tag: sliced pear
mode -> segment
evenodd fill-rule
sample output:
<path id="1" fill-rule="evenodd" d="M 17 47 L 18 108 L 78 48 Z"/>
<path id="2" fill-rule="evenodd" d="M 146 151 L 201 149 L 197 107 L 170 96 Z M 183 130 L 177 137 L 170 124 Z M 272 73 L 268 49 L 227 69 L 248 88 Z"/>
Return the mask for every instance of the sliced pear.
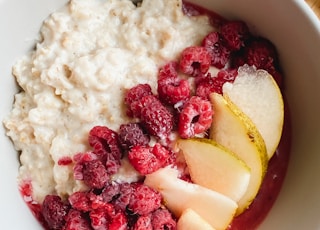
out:
<path id="1" fill-rule="evenodd" d="M 207 222 L 197 213 L 193 210 L 188 208 L 189 209 L 184 210 L 177 223 L 177 230 L 216 230 Z"/>
<path id="2" fill-rule="evenodd" d="M 190 208 L 200 215 L 200 216 L 214 228 L 219 229 L 226 229 L 232 220 L 237 209 L 237 204 L 231 199 L 219 193 L 196 184 L 193 184 L 178 178 L 178 171 L 170 167 L 166 167 L 160 169 L 153 173 L 146 175 L 144 183 L 160 192 L 162 194 L 166 207 L 170 210 L 179 218 L 186 209 Z"/>
<path id="3" fill-rule="evenodd" d="M 237 202 L 239 201 L 247 190 L 250 178 L 250 169 L 239 157 L 232 152 L 216 142 L 212 140 L 200 138 L 196 138 L 192 139 L 179 139 L 177 143 L 178 148 L 182 151 L 188 167 L 192 181 L 195 183 L 218 192 L 227 196 Z"/>
<path id="4" fill-rule="evenodd" d="M 237 214 L 241 213 L 251 204 L 258 192 L 267 168 L 268 160 L 265 144 L 261 136 L 253 122 L 235 105 L 231 101 L 225 100 L 222 95 L 214 93 L 210 95 L 210 97 L 215 113 L 213 117 L 212 126 L 210 132 L 210 137 L 214 140 L 232 151 L 242 159 L 251 170 L 251 176 L 247 191 L 239 201 L 238 206 Z"/>
<path id="5" fill-rule="evenodd" d="M 281 92 L 277 84 L 271 75 L 267 71 L 261 70 L 256 70 L 256 68 L 245 65 L 238 69 L 238 75 L 233 83 L 226 83 L 223 87 L 223 94 L 227 97 L 251 119 L 261 134 L 265 142 L 269 159 L 272 157 L 279 143 L 282 133 L 284 118 L 284 105 Z"/>

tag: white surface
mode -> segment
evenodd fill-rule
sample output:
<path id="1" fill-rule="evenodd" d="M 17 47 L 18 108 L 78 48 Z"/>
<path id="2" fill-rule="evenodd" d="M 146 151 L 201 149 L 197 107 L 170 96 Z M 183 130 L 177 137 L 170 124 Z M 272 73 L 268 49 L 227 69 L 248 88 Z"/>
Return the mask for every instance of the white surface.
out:
<path id="1" fill-rule="evenodd" d="M 320 124 L 319 120 L 320 114 L 319 100 L 320 96 L 320 25 L 316 17 L 302 0 L 226 0 L 222 1 L 216 0 L 207 1 L 203 0 L 198 0 L 197 3 L 214 8 L 219 12 L 233 18 L 240 18 L 251 24 L 253 29 L 272 40 L 276 45 L 280 53 L 280 58 L 286 74 L 286 93 L 291 109 L 293 124 L 293 137 L 292 156 L 287 177 L 279 198 L 267 219 L 259 229 L 264 230 L 295 230 L 306 229 L 315 230 L 320 229 L 320 178 Z M 31 48 L 42 21 L 49 13 L 63 5 L 64 0 L 0 0 L 0 29 L 1 33 L 0 46 L 1 55 L 0 82 L 1 101 L 0 120 L 9 113 L 16 88 L 14 80 L 11 74 L 11 67 L 15 60 Z M 18 164 L 17 156 L 10 142 L 6 137 L 1 125 L 0 142 L 1 149 L 0 156 L 0 182 L 1 186 L 0 195 L 0 211 L 1 229 L 9 229 L 13 230 L 28 229 L 36 230 L 41 228 L 31 215 L 18 193 L 16 179 Z"/>

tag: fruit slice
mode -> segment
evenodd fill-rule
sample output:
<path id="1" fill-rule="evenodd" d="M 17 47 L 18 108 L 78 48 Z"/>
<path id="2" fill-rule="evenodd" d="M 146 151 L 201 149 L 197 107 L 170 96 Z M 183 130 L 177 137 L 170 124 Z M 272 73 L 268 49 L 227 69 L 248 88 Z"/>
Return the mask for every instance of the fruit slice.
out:
<path id="1" fill-rule="evenodd" d="M 272 157 L 279 143 L 282 133 L 284 118 L 284 105 L 281 92 L 277 84 L 271 75 L 267 71 L 261 70 L 256 70 L 256 68 L 245 65 L 239 68 L 237 77 L 233 83 L 226 83 L 223 87 L 223 93 L 225 97 L 227 97 L 245 113 L 254 123 L 261 134 L 265 142 L 269 159 Z"/>
<path id="2" fill-rule="evenodd" d="M 251 203 L 257 194 L 267 168 L 268 158 L 265 145 L 263 140 L 255 125 L 253 124 L 251 120 L 230 101 L 224 99 L 222 95 L 214 93 L 210 95 L 210 98 L 215 112 L 210 133 L 211 138 L 232 151 L 242 159 L 251 170 L 251 176 L 247 191 L 238 203 L 239 207 L 236 214 L 242 213 Z"/>
<path id="3" fill-rule="evenodd" d="M 182 152 L 187 163 L 191 178 L 193 182 L 200 185 L 218 192 L 221 193 L 238 202 L 247 190 L 250 178 L 250 170 L 246 164 L 237 156 L 229 150 L 212 140 L 200 138 L 198 139 L 182 139 L 178 140 L 177 145 Z"/>
<path id="4" fill-rule="evenodd" d="M 160 192 L 162 194 L 166 207 L 170 210 L 178 217 L 182 216 L 183 211 L 189 208 L 193 209 L 196 212 L 207 222 L 213 227 L 217 229 L 225 229 L 231 221 L 237 209 L 237 204 L 229 198 L 219 193 L 196 184 L 190 183 L 178 178 L 178 171 L 169 166 L 165 168 L 162 168 L 155 172 L 147 175 L 144 183 Z"/>
<path id="5" fill-rule="evenodd" d="M 180 230 L 216 230 L 207 222 L 197 213 L 194 210 L 190 209 L 185 209 L 187 210 L 184 210 L 177 223 L 177 229 Z"/>

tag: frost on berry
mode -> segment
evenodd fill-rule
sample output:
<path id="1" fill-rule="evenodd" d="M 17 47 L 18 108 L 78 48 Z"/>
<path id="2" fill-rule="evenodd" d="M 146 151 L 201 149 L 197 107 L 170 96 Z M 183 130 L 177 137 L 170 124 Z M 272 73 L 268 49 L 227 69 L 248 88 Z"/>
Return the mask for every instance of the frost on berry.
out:
<path id="1" fill-rule="evenodd" d="M 176 222 L 173 217 L 171 213 L 166 209 L 159 209 L 152 213 L 152 225 L 153 229 L 160 229 L 175 230 L 176 228 Z"/>
<path id="2" fill-rule="evenodd" d="M 63 202 L 59 196 L 55 195 L 47 195 L 44 200 L 42 206 L 42 213 L 44 218 L 50 229 L 60 229 L 64 226 L 65 222 L 65 218 L 68 212 L 69 206 Z"/>
<path id="3" fill-rule="evenodd" d="M 178 77 L 178 73 L 177 70 L 179 66 L 178 62 L 172 61 L 170 62 L 169 62 L 162 67 L 160 69 L 158 74 L 158 78 L 159 80 L 163 78 L 169 78 L 174 77 L 172 78 Z"/>
<path id="4" fill-rule="evenodd" d="M 189 83 L 186 79 L 182 79 L 177 76 L 178 77 L 167 77 L 165 78 L 163 77 L 158 80 L 158 86 L 157 90 L 158 92 L 159 98 L 162 102 L 166 104 L 173 105 L 179 102 L 183 102 L 187 100 L 189 98 L 190 94 L 190 90 Z"/>
<path id="5" fill-rule="evenodd" d="M 119 132 L 119 140 L 121 145 L 124 150 L 128 150 L 134 146 L 139 145 L 146 145 L 150 142 L 150 137 L 147 135 L 139 124 L 140 123 L 130 123 L 126 124 L 122 124 L 120 127 Z"/>
<path id="6" fill-rule="evenodd" d="M 169 110 L 159 102 L 153 102 L 155 103 L 151 103 L 147 106 L 142 108 L 141 112 L 141 116 L 140 118 L 143 126 L 149 134 L 157 137 L 161 139 L 165 139 L 169 135 L 173 128 L 173 116 Z"/>
<path id="7" fill-rule="evenodd" d="M 229 60 L 231 52 L 226 46 L 224 41 L 220 34 L 217 32 L 211 32 L 203 39 L 202 44 L 208 51 L 210 53 L 211 57 L 211 65 L 221 69 L 222 68 L 226 65 Z"/>
<path id="8" fill-rule="evenodd" d="M 128 183 L 121 183 L 119 189 L 119 193 L 115 200 L 114 199 L 113 203 L 116 209 L 121 209 L 119 210 L 125 211 L 130 201 L 132 194 L 134 190 L 132 186 L 132 184 Z"/>
<path id="9" fill-rule="evenodd" d="M 83 213 L 77 210 L 73 209 L 71 209 L 66 217 L 66 223 L 62 230 L 92 230 L 89 220 Z"/>
<path id="10" fill-rule="evenodd" d="M 235 50 L 239 50 L 240 48 L 244 46 L 246 40 L 250 37 L 250 33 L 246 23 L 245 23 L 241 21 L 231 21 L 223 24 L 220 29 L 221 36 L 224 38 L 229 49 L 233 51 Z"/>
<path id="11" fill-rule="evenodd" d="M 94 149 L 93 151 L 107 167 L 107 173 L 111 175 L 117 172 L 121 165 L 120 160 L 122 156 L 122 154 L 119 142 L 118 135 L 116 132 L 104 126 L 95 126 L 90 130 L 88 139 L 90 146 Z"/>
<path id="12" fill-rule="evenodd" d="M 184 106 L 181 112 L 179 117 L 178 132 L 182 138 L 188 138 L 193 137 L 198 134 L 202 134 L 203 133 L 210 128 L 212 121 L 213 110 L 210 102 L 197 96 L 193 96 Z"/>
<path id="13" fill-rule="evenodd" d="M 101 198 L 102 196 L 104 202 L 108 203 L 112 201 L 115 197 L 117 197 L 120 192 L 120 184 L 115 182 L 111 182 L 102 190 L 101 194 Z"/>
<path id="14" fill-rule="evenodd" d="M 92 161 L 84 162 L 82 170 L 83 178 L 84 183 L 90 187 L 91 188 L 97 189 L 101 189 L 105 186 L 109 179 L 109 176 L 106 168 L 102 163 L 100 160 L 94 160 Z"/>
<path id="15" fill-rule="evenodd" d="M 170 157 L 170 151 L 165 148 L 158 143 L 154 145 L 156 146 L 151 147 L 147 146 L 136 146 L 131 149 L 128 154 L 128 158 L 131 164 L 140 174 L 145 175 L 149 174 L 153 172 L 166 165 L 168 159 L 169 161 Z"/>
<path id="16" fill-rule="evenodd" d="M 150 215 L 140 216 L 138 218 L 133 227 L 133 230 L 153 230 L 152 224 L 151 221 L 151 213 Z"/>
<path id="17" fill-rule="evenodd" d="M 199 46 L 191 46 L 193 47 L 188 47 L 182 51 L 179 65 L 180 69 L 183 73 L 191 75 L 195 75 L 199 72 L 202 73 L 206 73 L 208 70 L 211 64 L 211 54 L 205 47 Z"/>
<path id="18" fill-rule="evenodd" d="M 141 215 L 146 215 L 154 211 L 160 207 L 162 198 L 160 193 L 152 188 L 140 183 L 136 183 L 135 185 L 134 183 L 134 191 L 132 194 L 128 207 L 133 213 Z"/>

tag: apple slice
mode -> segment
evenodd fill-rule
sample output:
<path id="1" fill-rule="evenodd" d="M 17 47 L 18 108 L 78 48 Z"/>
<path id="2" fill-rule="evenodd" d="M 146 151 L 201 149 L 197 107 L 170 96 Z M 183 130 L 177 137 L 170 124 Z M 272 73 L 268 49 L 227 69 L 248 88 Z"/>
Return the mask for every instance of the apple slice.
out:
<path id="1" fill-rule="evenodd" d="M 247 191 L 239 201 L 238 206 L 237 214 L 242 213 L 251 203 L 257 194 L 261 184 L 267 168 L 268 160 L 265 144 L 261 136 L 253 122 L 235 105 L 230 101 L 226 100 L 222 95 L 213 92 L 210 97 L 215 112 L 210 133 L 211 138 L 220 144 L 226 147 L 236 154 L 239 158 L 243 160 L 250 169 L 251 173 L 250 180 Z"/>
<path id="2" fill-rule="evenodd" d="M 232 152 L 216 142 L 212 140 L 200 138 L 195 138 L 193 139 L 179 139 L 177 143 L 178 148 L 182 151 L 188 167 L 192 181 L 195 183 L 218 192 L 227 196 L 237 202 L 239 201 L 247 190 L 250 178 L 250 170 L 246 164 L 237 156 Z"/>
<path id="3" fill-rule="evenodd" d="M 188 208 L 189 209 L 184 210 L 177 223 L 177 229 L 180 230 L 216 230 L 207 222 L 197 213 L 193 210 Z"/>
<path id="4" fill-rule="evenodd" d="M 245 65 L 238 69 L 238 75 L 234 82 L 224 84 L 223 89 L 223 95 L 228 98 L 253 121 L 265 141 L 269 160 L 273 155 L 279 143 L 282 133 L 284 118 L 284 105 L 281 92 L 277 84 L 271 75 L 267 71 L 261 70 L 256 70 L 256 68 Z"/>
<path id="5" fill-rule="evenodd" d="M 234 216 L 238 206 L 233 200 L 219 193 L 196 184 L 193 184 L 178 178 L 178 171 L 168 166 L 166 168 L 162 168 L 155 172 L 147 175 L 146 176 L 144 183 L 160 192 L 162 194 L 165 206 L 179 218 L 186 209 L 191 208 L 196 212 L 207 222 L 213 227 L 217 229 L 226 229 L 230 223 Z"/>

